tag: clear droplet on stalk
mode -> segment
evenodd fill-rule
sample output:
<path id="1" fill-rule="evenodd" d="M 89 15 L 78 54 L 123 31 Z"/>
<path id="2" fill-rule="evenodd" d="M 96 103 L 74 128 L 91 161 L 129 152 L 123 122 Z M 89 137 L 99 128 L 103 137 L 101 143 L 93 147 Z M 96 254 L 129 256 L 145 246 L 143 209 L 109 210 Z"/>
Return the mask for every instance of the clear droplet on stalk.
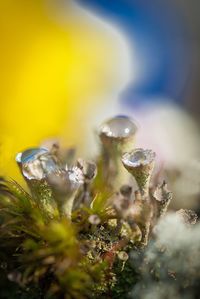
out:
<path id="1" fill-rule="evenodd" d="M 29 149 L 21 153 L 17 154 L 16 159 L 21 169 L 23 175 L 29 180 L 33 179 L 40 180 L 44 178 L 51 173 L 55 173 L 60 171 L 60 169 L 54 158 L 48 150 L 43 148 L 32 148 L 34 149 Z"/>
<path id="2" fill-rule="evenodd" d="M 154 152 L 151 150 L 145 150 L 141 148 L 139 148 L 127 153 L 125 153 L 122 158 L 122 161 L 125 166 L 131 167 L 135 168 L 133 167 L 143 166 L 149 164 L 154 161 L 155 157 L 155 152 Z"/>
<path id="3" fill-rule="evenodd" d="M 100 128 L 100 134 L 102 134 L 106 136 L 106 137 L 115 138 L 122 138 L 122 139 L 131 137 L 131 136 L 135 135 L 136 131 L 137 131 L 137 127 L 134 121 L 130 118 L 126 116 L 120 115 L 109 119 L 102 124 Z"/>
<path id="4" fill-rule="evenodd" d="M 50 185 L 56 194 L 60 196 L 60 195 L 65 196 L 71 196 L 71 194 L 79 188 L 83 183 L 83 177 L 82 173 L 80 169 L 76 167 L 73 167 L 72 169 L 65 171 L 67 170 L 63 170 L 58 173 L 52 173 L 47 176 L 47 180 Z"/>
<path id="5" fill-rule="evenodd" d="M 17 154 L 16 159 L 17 162 L 20 163 L 26 163 L 34 160 L 43 154 L 48 152 L 48 150 L 43 148 L 32 148 L 34 149 L 29 149 Z"/>

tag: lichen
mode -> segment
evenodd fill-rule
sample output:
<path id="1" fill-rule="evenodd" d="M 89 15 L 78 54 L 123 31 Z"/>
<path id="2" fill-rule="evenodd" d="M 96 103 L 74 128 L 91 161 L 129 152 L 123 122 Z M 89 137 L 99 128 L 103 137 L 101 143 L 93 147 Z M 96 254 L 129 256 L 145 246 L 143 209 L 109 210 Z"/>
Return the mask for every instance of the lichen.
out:
<path id="1" fill-rule="evenodd" d="M 128 179 L 126 185 L 114 182 L 119 179 L 112 175 L 111 163 L 104 165 L 108 158 L 108 151 L 103 150 L 96 162 L 80 160 L 68 163 L 68 155 L 64 158 L 60 156 L 61 152 L 69 152 L 65 149 L 60 151 L 58 145 L 54 146 L 47 150 L 36 149 L 27 151 L 17 156 L 17 161 L 29 188 L 27 192 L 14 181 L 4 178 L 0 179 L 0 265 L 6 285 L 18 290 L 18 298 L 32 298 L 63 298 L 67 299 L 96 298 L 128 298 L 129 294 L 136 283 L 141 280 L 140 266 L 131 263 L 131 256 L 135 253 L 142 255 L 153 239 L 153 231 L 160 218 L 164 217 L 172 197 L 172 193 L 168 191 L 166 182 L 157 186 L 150 186 L 155 155 L 151 150 L 151 159 L 146 158 L 145 163 L 141 163 L 141 155 L 134 157 L 134 165 L 125 164 L 123 153 L 110 147 L 109 152 L 109 161 L 113 160 L 111 155 L 119 155 L 113 159 L 122 162 L 114 164 L 115 173 L 122 172 L 115 167 L 127 168 L 127 175 Z M 194 213 L 181 210 L 176 216 L 187 222 L 193 223 L 196 218 Z M 3 291 L 1 298 L 16 298 L 11 292 Z M 130 183 L 132 174 L 138 186 L 134 190 L 134 184 Z M 147 153 L 147 150 L 139 149 L 140 153 Z M 109 181 L 104 180 L 109 174 Z M 31 153 L 31 159 L 26 156 Z M 25 156 L 25 162 L 21 158 Z M 106 167 L 108 171 L 105 175 Z"/>

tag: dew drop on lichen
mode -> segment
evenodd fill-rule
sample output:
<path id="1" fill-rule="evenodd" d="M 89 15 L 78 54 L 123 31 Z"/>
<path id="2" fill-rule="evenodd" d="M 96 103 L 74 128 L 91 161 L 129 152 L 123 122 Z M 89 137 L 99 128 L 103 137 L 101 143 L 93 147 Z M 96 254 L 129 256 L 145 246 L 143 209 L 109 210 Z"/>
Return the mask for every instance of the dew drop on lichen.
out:
<path id="1" fill-rule="evenodd" d="M 126 116 L 123 116 L 119 115 L 108 120 L 103 123 L 100 128 L 100 134 L 102 134 L 108 137 L 117 138 L 127 138 L 132 136 L 135 135 L 136 131 L 137 131 L 137 127 L 134 121 L 130 118 Z"/>
<path id="2" fill-rule="evenodd" d="M 49 152 L 48 150 L 41 148 L 32 148 L 34 149 L 29 149 L 21 153 L 17 154 L 16 159 L 16 160 L 20 166 L 23 174 L 26 178 L 30 180 L 31 179 L 41 180 L 42 179 L 47 175 L 51 173 L 55 173 L 59 171 L 59 167 L 55 161 L 53 157 Z"/>
<path id="3" fill-rule="evenodd" d="M 122 160 L 123 164 L 124 164 L 131 167 L 136 167 L 140 165 L 145 165 L 151 163 L 155 158 L 155 153 L 151 150 L 144 150 L 140 148 L 139 148 L 127 153 L 125 153 L 122 158 Z"/>

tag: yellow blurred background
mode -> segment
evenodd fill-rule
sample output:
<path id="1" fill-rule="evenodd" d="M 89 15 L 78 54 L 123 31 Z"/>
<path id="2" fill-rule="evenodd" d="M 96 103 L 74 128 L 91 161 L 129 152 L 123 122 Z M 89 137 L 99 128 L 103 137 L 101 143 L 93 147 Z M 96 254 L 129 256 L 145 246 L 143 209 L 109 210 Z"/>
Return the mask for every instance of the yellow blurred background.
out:
<path id="1" fill-rule="evenodd" d="M 29 147 L 37 146 L 42 140 L 56 136 L 60 137 L 63 143 L 70 145 L 74 144 L 80 146 L 84 143 L 87 123 L 91 113 L 95 98 L 103 98 L 104 94 L 112 92 L 115 85 L 119 83 L 119 74 L 118 70 L 120 61 L 119 41 L 115 35 L 94 18 L 90 17 L 70 0 L 66 3 L 64 12 L 56 5 L 56 1 L 32 0 L 0 0 L 0 70 L 0 167 L 1 175 L 8 175 L 12 177 L 18 177 L 18 172 L 14 159 L 16 153 Z"/>

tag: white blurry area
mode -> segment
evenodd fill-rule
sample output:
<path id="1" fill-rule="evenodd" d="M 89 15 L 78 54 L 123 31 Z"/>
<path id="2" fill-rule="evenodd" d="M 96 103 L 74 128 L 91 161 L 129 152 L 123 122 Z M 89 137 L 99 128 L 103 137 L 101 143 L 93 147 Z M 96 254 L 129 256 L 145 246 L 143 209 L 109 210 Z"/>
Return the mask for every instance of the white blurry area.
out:
<path id="1" fill-rule="evenodd" d="M 141 269 L 141 278 L 132 290 L 130 298 L 149 299 L 161 299 L 165 298 L 176 299 L 187 299 L 198 298 L 200 297 L 195 295 L 199 294 L 198 289 L 199 281 L 200 261 L 199 257 L 200 251 L 200 224 L 190 225 L 184 223 L 179 214 L 175 213 L 169 213 L 163 217 L 162 217 L 154 229 L 154 242 L 149 242 L 149 245 L 145 249 L 144 256 L 140 257 L 137 253 L 132 251 L 129 256 L 133 259 L 131 263 L 138 265 L 138 269 Z M 157 273 L 156 274 L 159 278 L 159 282 L 155 280 L 155 276 L 151 274 Z"/>
<path id="2" fill-rule="evenodd" d="M 150 105 L 146 105 L 133 113 L 140 124 L 137 137 L 137 146 L 152 149 L 155 151 L 157 156 L 156 161 L 157 164 L 156 171 L 160 171 L 164 178 L 168 181 L 169 187 L 173 192 L 174 198 L 171 205 L 175 208 L 197 208 L 200 204 L 200 133 L 199 128 L 192 117 L 185 111 L 171 102 L 172 101 L 156 101 L 156 103 Z"/>

